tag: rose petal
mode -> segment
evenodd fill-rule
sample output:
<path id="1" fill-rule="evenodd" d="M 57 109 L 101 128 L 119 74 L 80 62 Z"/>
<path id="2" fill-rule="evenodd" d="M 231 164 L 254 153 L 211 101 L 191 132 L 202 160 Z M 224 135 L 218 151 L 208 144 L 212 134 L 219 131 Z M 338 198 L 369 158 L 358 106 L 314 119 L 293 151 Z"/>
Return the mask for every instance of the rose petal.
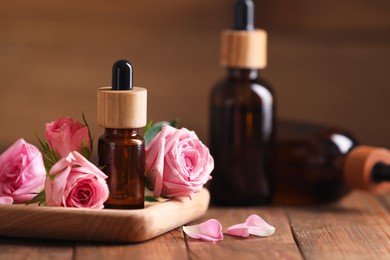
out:
<path id="1" fill-rule="evenodd" d="M 207 221 L 197 225 L 189 226 L 183 226 L 183 230 L 186 234 L 192 238 L 215 242 L 213 241 L 219 241 L 223 240 L 222 227 L 218 220 L 214 219 L 211 219 Z"/>
<path id="2" fill-rule="evenodd" d="M 4 196 L 5 197 L 0 197 L 0 204 L 13 204 L 13 199 L 12 197 Z"/>
<path id="3" fill-rule="evenodd" d="M 81 167 L 87 169 L 92 173 L 104 179 L 106 179 L 109 177 L 106 175 L 100 170 L 92 163 L 88 160 L 81 154 L 76 151 L 75 151 L 72 153 L 75 160 L 78 164 L 79 163 Z"/>
<path id="4" fill-rule="evenodd" d="M 244 237 L 249 237 L 249 228 L 244 224 L 246 223 L 240 223 L 242 224 L 237 224 L 232 226 L 227 229 L 225 233 L 230 235 Z"/>
<path id="5" fill-rule="evenodd" d="M 232 235 L 236 236 L 247 237 L 251 234 L 252 235 L 260 236 L 264 237 L 272 235 L 275 231 L 274 227 L 270 225 L 260 217 L 257 215 L 253 214 L 247 218 L 246 222 L 244 223 L 237 224 L 232 226 L 227 229 L 226 234 Z"/>
<path id="6" fill-rule="evenodd" d="M 155 197 L 159 197 L 161 194 L 163 182 L 164 163 L 166 138 L 172 134 L 173 129 L 167 127 L 163 127 L 163 128 L 149 144 L 145 149 L 145 165 L 147 170 L 146 175 L 151 178 L 151 181 L 153 185 L 154 195 Z"/>
<path id="7" fill-rule="evenodd" d="M 270 225 L 258 215 L 252 214 L 254 215 L 249 216 L 246 221 L 245 224 L 250 227 L 249 232 L 250 234 L 260 236 L 268 236 L 272 235 L 275 231 L 275 227 L 274 227 Z"/>

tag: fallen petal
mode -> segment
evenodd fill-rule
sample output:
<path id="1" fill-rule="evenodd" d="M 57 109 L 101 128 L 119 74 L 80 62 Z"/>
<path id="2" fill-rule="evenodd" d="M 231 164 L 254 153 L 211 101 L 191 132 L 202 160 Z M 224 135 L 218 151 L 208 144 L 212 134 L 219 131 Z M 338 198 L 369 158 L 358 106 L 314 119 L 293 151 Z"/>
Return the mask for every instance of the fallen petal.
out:
<path id="1" fill-rule="evenodd" d="M 260 216 L 254 214 L 250 216 L 249 216 L 246 221 L 245 223 L 249 228 L 249 234 L 255 235 L 258 236 L 264 236 L 264 237 L 272 235 L 275 231 L 275 228 L 267 223 L 267 222 L 260 217 Z"/>
<path id="2" fill-rule="evenodd" d="M 252 235 L 260 236 L 264 237 L 272 235 L 275 231 L 275 228 L 267 223 L 262 218 L 257 215 L 252 215 L 247 218 L 246 223 L 242 223 L 234 225 L 228 228 L 226 232 L 227 234 L 237 236 L 243 237 L 247 237 L 251 234 Z"/>
<path id="3" fill-rule="evenodd" d="M 9 205 L 13 204 L 13 198 L 11 197 L 6 196 L 4 197 L 0 197 L 0 204 L 9 204 Z"/>
<path id="4" fill-rule="evenodd" d="M 218 220 L 214 219 L 211 219 L 207 221 L 197 225 L 189 226 L 183 226 L 183 230 L 186 234 L 192 238 L 197 239 L 199 239 L 207 241 L 213 241 L 211 242 L 223 240 L 222 227 Z"/>
<path id="5" fill-rule="evenodd" d="M 246 225 L 245 223 L 240 223 L 242 224 L 237 224 L 232 226 L 227 229 L 225 233 L 230 235 L 244 237 L 249 237 L 249 229 Z"/>

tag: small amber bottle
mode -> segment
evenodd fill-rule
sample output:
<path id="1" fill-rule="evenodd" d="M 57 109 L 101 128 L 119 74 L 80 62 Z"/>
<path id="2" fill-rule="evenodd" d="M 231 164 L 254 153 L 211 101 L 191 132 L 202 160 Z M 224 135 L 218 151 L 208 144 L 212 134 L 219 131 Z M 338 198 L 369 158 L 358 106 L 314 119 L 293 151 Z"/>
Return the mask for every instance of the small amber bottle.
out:
<path id="1" fill-rule="evenodd" d="M 353 189 L 360 189 L 378 193 L 388 191 L 390 187 L 390 152 L 383 148 L 360 145 L 355 137 L 349 132 L 340 128 L 287 120 L 278 120 L 277 130 L 277 138 L 275 147 L 276 153 L 276 161 L 275 182 L 276 186 L 274 203 L 279 204 L 294 205 L 320 203 L 332 202 L 347 194 Z"/>
<path id="2" fill-rule="evenodd" d="M 210 185 L 211 199 L 214 204 L 225 206 L 240 206 L 259 205 L 269 203 L 272 197 L 272 171 L 271 166 L 274 135 L 275 105 L 274 95 L 271 87 L 265 80 L 260 77 L 260 69 L 266 68 L 266 31 L 254 29 L 253 21 L 254 15 L 254 8 L 253 1 L 236 1 L 234 28 L 223 32 L 222 39 L 221 65 L 227 68 L 227 77 L 216 84 L 210 94 L 210 150 L 215 162 L 215 167 Z"/>
<path id="3" fill-rule="evenodd" d="M 103 167 L 103 171 L 108 175 L 108 183 L 110 194 L 108 199 L 105 204 L 105 207 L 119 209 L 138 209 L 144 207 L 144 182 L 145 160 L 145 147 L 143 137 L 139 135 L 139 130 L 146 125 L 146 112 L 147 92 L 145 88 L 133 87 L 132 83 L 133 73 L 132 67 L 130 63 L 124 60 L 120 60 L 113 65 L 112 80 L 112 87 L 101 88 L 97 91 L 98 119 L 98 124 L 105 128 L 105 133 L 99 139 L 98 146 L 99 166 Z"/>

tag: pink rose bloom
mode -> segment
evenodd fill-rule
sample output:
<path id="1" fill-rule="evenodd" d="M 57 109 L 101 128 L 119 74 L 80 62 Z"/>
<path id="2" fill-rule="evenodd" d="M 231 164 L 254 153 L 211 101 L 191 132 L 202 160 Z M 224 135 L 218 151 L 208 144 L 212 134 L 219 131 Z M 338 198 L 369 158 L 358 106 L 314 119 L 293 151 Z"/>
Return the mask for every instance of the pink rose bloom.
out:
<path id="1" fill-rule="evenodd" d="M 214 166 L 214 162 L 208 148 L 200 141 L 195 133 L 184 128 L 178 129 L 169 126 L 165 126 L 154 138 L 146 148 L 146 176 L 150 177 L 151 183 L 153 187 L 155 197 L 165 196 L 166 197 L 191 197 L 202 189 L 203 185 L 211 178 L 210 175 Z"/>
<path id="2" fill-rule="evenodd" d="M 60 160 L 51 168 L 49 173 L 50 177 L 46 179 L 45 189 L 46 197 L 46 205 L 49 206 L 73 207 L 82 208 L 95 208 L 100 209 L 104 207 L 103 203 L 108 199 L 109 191 L 106 181 L 107 176 L 94 165 L 77 152 L 71 152 L 67 157 Z"/>
<path id="3" fill-rule="evenodd" d="M 27 143 L 23 139 L 19 139 L 0 156 L 0 197 L 10 197 L 16 202 L 25 202 L 30 200 L 37 195 L 33 193 L 38 193 L 43 189 L 46 175 L 46 173 L 41 152 L 34 146 Z"/>
<path id="4" fill-rule="evenodd" d="M 90 151 L 90 139 L 88 131 L 88 127 L 80 124 L 80 122 L 68 117 L 62 117 L 55 121 L 50 123 L 46 123 L 46 138 L 48 142 L 51 147 L 61 158 L 66 157 L 69 153 L 75 151 L 82 152 L 83 144 Z"/>

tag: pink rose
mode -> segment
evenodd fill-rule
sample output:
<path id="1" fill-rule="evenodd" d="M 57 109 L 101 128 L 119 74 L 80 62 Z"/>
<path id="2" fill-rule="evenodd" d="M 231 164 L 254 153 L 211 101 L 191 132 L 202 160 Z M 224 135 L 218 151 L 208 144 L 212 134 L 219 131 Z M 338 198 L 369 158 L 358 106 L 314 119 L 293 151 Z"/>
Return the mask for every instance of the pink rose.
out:
<path id="1" fill-rule="evenodd" d="M 16 202 L 25 202 L 30 200 L 39 192 L 43 189 L 46 175 L 46 173 L 41 152 L 34 146 L 27 143 L 23 139 L 19 139 L 0 156 L 0 197 L 11 197 Z"/>
<path id="2" fill-rule="evenodd" d="M 71 152 L 67 157 L 60 160 L 51 168 L 49 173 L 50 177 L 46 179 L 45 189 L 46 195 L 46 205 L 51 206 L 73 207 L 82 208 L 104 208 L 103 203 L 108 199 L 109 191 L 107 184 L 105 180 L 107 177 L 103 172 L 77 152 Z"/>
<path id="3" fill-rule="evenodd" d="M 210 174 L 214 166 L 214 162 L 208 148 L 200 141 L 195 133 L 184 128 L 178 129 L 169 126 L 165 126 L 154 138 L 146 148 L 146 176 L 150 177 L 151 183 L 154 189 L 154 197 L 162 196 L 169 197 L 184 197 L 188 196 L 191 198 L 195 193 L 200 191 L 205 183 L 211 178 Z"/>
<path id="4" fill-rule="evenodd" d="M 83 146 L 89 150 L 90 150 L 90 139 L 88 129 L 88 127 L 80 124 L 80 122 L 68 117 L 62 117 L 55 121 L 50 123 L 46 123 L 46 138 L 49 144 L 54 151 L 62 158 L 67 156 L 71 152 L 76 151 L 81 153 Z"/>

